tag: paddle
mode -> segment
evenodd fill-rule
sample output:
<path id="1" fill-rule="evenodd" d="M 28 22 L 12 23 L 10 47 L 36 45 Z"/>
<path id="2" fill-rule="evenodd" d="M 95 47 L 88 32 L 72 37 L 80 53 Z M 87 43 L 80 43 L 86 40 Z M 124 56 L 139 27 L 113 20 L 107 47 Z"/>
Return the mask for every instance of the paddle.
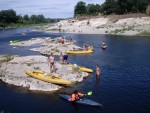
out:
<path id="1" fill-rule="evenodd" d="M 86 94 L 89 96 L 93 95 L 92 94 L 92 91 L 90 91 Z"/>
<path id="2" fill-rule="evenodd" d="M 79 100 L 83 100 L 81 99 L 88 95 L 89 96 L 90 96 L 92 95 L 92 91 L 90 91 L 85 94 L 84 95 L 82 98 L 81 96 Z M 72 101 L 71 97 L 67 100 Z"/>

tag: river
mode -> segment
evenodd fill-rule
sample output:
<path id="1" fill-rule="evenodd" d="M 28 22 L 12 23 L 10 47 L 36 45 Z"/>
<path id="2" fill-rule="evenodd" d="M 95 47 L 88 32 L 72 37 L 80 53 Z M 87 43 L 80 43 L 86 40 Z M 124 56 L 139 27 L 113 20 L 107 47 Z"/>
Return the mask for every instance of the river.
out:
<path id="1" fill-rule="evenodd" d="M 34 46 L 26 47 L 13 48 L 9 45 L 9 41 L 19 39 L 23 40 L 27 40 L 31 38 L 41 37 L 45 37 L 49 36 L 54 38 L 60 36 L 65 36 L 68 40 L 71 35 L 76 41 L 76 45 L 82 46 L 84 43 L 94 46 L 94 53 L 89 55 L 69 55 L 69 61 L 76 64 L 91 68 L 95 70 L 96 63 L 100 66 L 102 72 L 98 80 L 93 72 L 89 77 L 85 78 L 83 82 L 79 83 L 72 87 L 66 87 L 62 90 L 58 92 L 53 93 L 47 92 L 41 92 L 31 91 L 25 88 L 18 87 L 0 82 L 0 112 L 9 113 L 150 113 L 150 50 L 150 37 L 128 36 L 99 35 L 75 34 L 47 33 L 31 31 L 34 28 L 27 28 L 8 29 L 10 30 L 0 31 L 0 54 L 15 54 L 24 56 L 27 55 L 39 55 L 40 53 L 28 50 Z M 84 93 L 91 91 L 93 92 L 92 96 L 85 97 L 92 100 L 97 101 L 103 105 L 101 108 L 97 107 L 93 107 L 81 106 L 79 105 L 75 106 L 59 98 L 58 94 L 61 92 L 65 92 L 69 93 L 76 89 L 77 89 Z M 101 42 L 103 41 L 107 42 L 108 48 L 105 50 L 101 49 Z M 27 34 L 24 36 L 19 35 L 23 32 Z"/>

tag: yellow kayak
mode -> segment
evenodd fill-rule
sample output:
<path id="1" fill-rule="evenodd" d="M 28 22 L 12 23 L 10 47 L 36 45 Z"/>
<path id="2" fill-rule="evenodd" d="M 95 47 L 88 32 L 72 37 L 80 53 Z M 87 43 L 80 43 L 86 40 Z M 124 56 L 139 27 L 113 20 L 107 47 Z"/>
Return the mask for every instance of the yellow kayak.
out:
<path id="1" fill-rule="evenodd" d="M 33 71 L 27 70 L 24 72 L 30 76 L 43 81 L 56 84 L 66 85 L 70 85 L 71 83 L 71 82 L 62 78 L 52 75 L 48 75 L 46 76 L 44 72 Z"/>
<path id="2" fill-rule="evenodd" d="M 70 54 L 83 54 L 92 53 L 94 51 L 80 51 L 68 50 L 70 51 L 65 51 L 65 53 Z"/>
<path id="3" fill-rule="evenodd" d="M 71 50 L 65 51 L 65 53 L 70 54 L 86 54 L 94 52 L 93 51 L 93 47 L 91 45 L 87 51 L 85 50 Z"/>
<path id="4" fill-rule="evenodd" d="M 79 66 L 78 66 L 80 70 L 81 71 L 91 73 L 93 72 L 93 70 L 85 67 Z M 66 64 L 71 67 L 72 66 L 74 65 L 72 64 L 68 63 L 70 64 Z"/>

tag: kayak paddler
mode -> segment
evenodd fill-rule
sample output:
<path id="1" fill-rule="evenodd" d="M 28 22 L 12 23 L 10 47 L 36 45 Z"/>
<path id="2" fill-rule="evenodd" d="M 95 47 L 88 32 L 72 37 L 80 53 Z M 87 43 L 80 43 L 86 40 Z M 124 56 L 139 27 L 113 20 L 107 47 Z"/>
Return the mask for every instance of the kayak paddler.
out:
<path id="1" fill-rule="evenodd" d="M 86 94 L 83 94 L 81 93 L 77 90 L 75 90 L 72 94 L 70 99 L 69 97 L 69 101 L 76 101 L 80 99 L 80 97 L 86 96 Z"/>

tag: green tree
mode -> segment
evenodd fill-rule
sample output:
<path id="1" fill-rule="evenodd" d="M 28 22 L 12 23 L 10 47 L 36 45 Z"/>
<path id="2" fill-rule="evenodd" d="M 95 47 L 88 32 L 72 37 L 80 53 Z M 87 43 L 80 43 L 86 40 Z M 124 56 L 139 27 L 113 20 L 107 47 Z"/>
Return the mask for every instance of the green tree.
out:
<path id="1" fill-rule="evenodd" d="M 82 1 L 79 1 L 75 7 L 74 11 L 74 15 L 75 17 L 79 15 L 85 15 L 87 11 L 86 10 L 86 3 Z"/>
<path id="2" fill-rule="evenodd" d="M 45 19 L 43 15 L 37 15 L 36 17 L 36 21 L 39 23 L 44 23 L 45 21 Z"/>
<path id="3" fill-rule="evenodd" d="M 10 23 L 8 24 L 12 23 L 16 23 L 18 19 L 18 18 L 15 11 L 12 9 L 8 9 L 10 10 L 4 10 L 0 11 L 0 21 L 3 21 L 5 23 Z"/>
<path id="4" fill-rule="evenodd" d="M 26 15 L 23 16 L 23 18 L 25 21 L 29 21 L 29 17 L 27 13 Z"/>
<path id="5" fill-rule="evenodd" d="M 34 15 L 31 15 L 30 17 L 30 21 L 33 23 L 37 23 L 37 18 L 36 17 L 38 16 Z"/>
<path id="6" fill-rule="evenodd" d="M 103 3 L 105 4 L 102 4 L 101 8 L 102 6 L 102 11 L 106 14 L 110 14 L 115 12 L 116 10 L 116 5 L 117 5 L 115 0 L 105 0 L 107 1 Z"/>
<path id="7" fill-rule="evenodd" d="M 150 0 L 137 0 L 137 7 L 139 11 L 140 12 L 145 13 L 146 9 L 148 5 L 149 3 L 150 5 Z"/>
<path id="8" fill-rule="evenodd" d="M 95 15 L 99 14 L 101 10 L 101 6 L 99 4 L 93 5 L 95 4 L 88 4 L 87 7 L 87 14 L 94 15 Z"/>

